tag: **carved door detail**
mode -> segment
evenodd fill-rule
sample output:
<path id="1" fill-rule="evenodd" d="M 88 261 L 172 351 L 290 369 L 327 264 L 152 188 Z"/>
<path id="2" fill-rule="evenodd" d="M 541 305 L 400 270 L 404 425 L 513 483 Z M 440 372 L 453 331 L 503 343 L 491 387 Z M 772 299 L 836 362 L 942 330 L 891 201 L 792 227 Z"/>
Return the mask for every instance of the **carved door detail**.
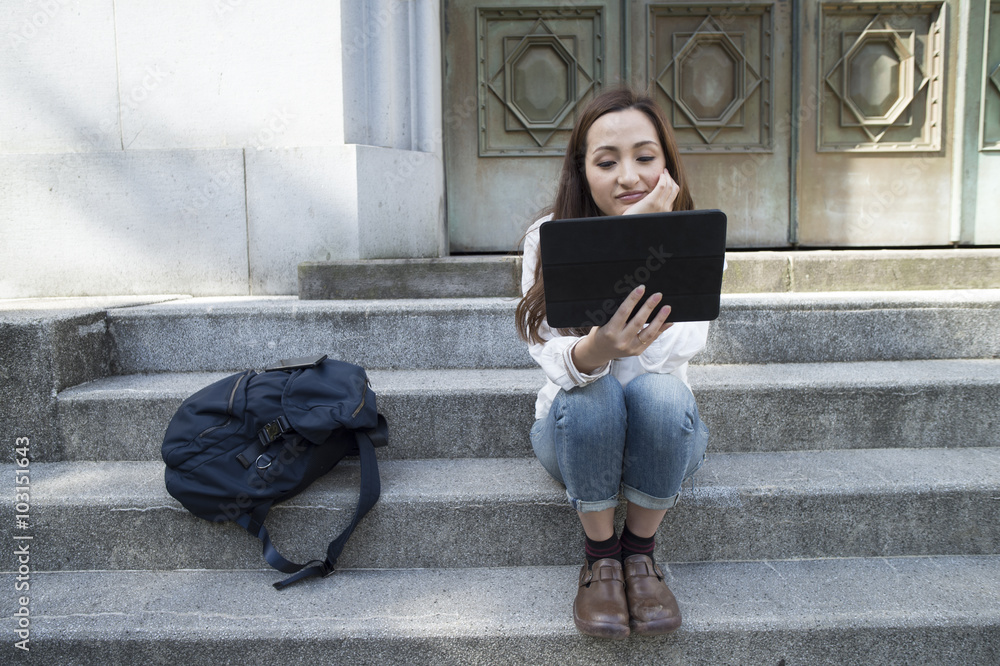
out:
<path id="1" fill-rule="evenodd" d="M 726 152 L 734 149 L 767 152 L 772 151 L 773 102 L 773 19 L 771 2 L 730 7 L 723 5 L 701 7 L 697 12 L 690 7 L 654 5 L 649 7 L 647 45 L 649 62 L 648 83 L 668 115 L 683 152 Z"/>
<path id="2" fill-rule="evenodd" d="M 510 0 L 492 5 L 465 0 L 456 0 L 445 5 L 445 160 L 450 247 L 453 252 L 512 252 L 529 223 L 554 199 L 562 156 L 578 110 L 609 82 L 620 81 L 622 40 L 619 2 L 568 3 L 557 0 L 548 3 Z"/>
<path id="3" fill-rule="evenodd" d="M 479 157 L 520 156 L 561 156 L 574 121 L 576 107 L 589 101 L 603 80 L 603 16 L 600 8 L 584 8 L 569 14 L 557 9 L 532 9 L 515 12 L 478 8 L 478 51 Z"/>
<path id="4" fill-rule="evenodd" d="M 769 2 L 727 3 L 671 3 L 657 2 L 632 4 L 632 78 L 644 84 L 664 110 L 675 131 L 697 207 L 723 209 L 729 217 L 728 246 L 781 247 L 789 243 L 791 181 L 789 169 L 790 125 L 776 126 L 776 118 L 787 118 L 791 110 L 789 69 L 775 70 L 776 56 L 786 56 L 790 47 L 791 21 L 788 6 Z"/>
<path id="5" fill-rule="evenodd" d="M 954 77 L 949 76 L 945 55 L 946 5 L 942 2 L 874 3 L 830 3 L 806 2 L 803 21 L 818 28 L 814 48 L 802 48 L 804 85 L 801 105 L 812 104 L 814 118 L 802 123 L 797 161 L 799 177 L 796 190 L 798 242 L 807 246 L 874 246 L 947 245 L 951 239 L 952 158 L 943 139 L 944 129 L 955 121 L 947 100 L 954 97 Z"/>
<path id="6" fill-rule="evenodd" d="M 936 151 L 941 148 L 943 65 L 943 4 L 912 4 L 881 6 L 824 6 L 821 15 L 820 73 L 823 77 L 821 86 L 818 149 L 822 151 Z"/>
<path id="7" fill-rule="evenodd" d="M 624 81 L 647 88 L 662 106 L 674 128 L 698 207 L 724 209 L 730 218 L 729 247 L 949 245 L 956 237 L 956 166 L 948 132 L 957 126 L 955 69 L 957 33 L 949 23 L 957 10 L 954 0 L 899 2 L 826 2 L 822 0 L 660 1 L 641 0 L 552 2 L 451 0 L 445 3 L 445 152 L 449 230 L 452 252 L 510 251 L 538 211 L 552 202 L 566 140 L 580 107 L 605 87 Z M 984 153 L 1000 150 L 1000 31 L 1000 0 L 990 0 L 986 24 L 971 27 L 987 31 L 978 148 Z"/>

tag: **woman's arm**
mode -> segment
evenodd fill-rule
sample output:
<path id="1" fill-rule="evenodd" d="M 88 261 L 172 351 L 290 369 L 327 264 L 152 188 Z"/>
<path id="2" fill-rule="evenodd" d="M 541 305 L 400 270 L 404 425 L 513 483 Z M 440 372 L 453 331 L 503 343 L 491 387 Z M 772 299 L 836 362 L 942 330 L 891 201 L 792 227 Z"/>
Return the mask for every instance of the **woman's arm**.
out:
<path id="1" fill-rule="evenodd" d="M 564 336 L 553 330 L 543 320 L 538 332 L 545 342 L 529 344 L 529 353 L 553 383 L 566 390 L 589 383 L 608 373 L 610 366 L 606 363 L 601 366 L 595 366 L 584 373 L 573 361 L 573 349 L 582 339 L 574 336 Z M 533 286 L 538 256 L 539 233 L 538 226 L 549 218 L 543 218 L 530 228 L 525 238 L 521 285 L 523 295 Z"/>

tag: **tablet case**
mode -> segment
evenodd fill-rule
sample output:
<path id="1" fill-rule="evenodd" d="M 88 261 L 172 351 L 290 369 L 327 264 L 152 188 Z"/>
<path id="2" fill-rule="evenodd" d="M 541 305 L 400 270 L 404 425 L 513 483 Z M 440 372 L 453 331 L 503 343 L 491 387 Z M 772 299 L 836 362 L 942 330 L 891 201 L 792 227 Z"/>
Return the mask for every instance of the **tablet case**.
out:
<path id="1" fill-rule="evenodd" d="M 646 290 L 636 310 L 654 293 L 661 292 L 665 296 L 650 318 L 664 305 L 672 306 L 667 322 L 708 321 L 718 318 L 726 239 L 726 216 L 719 209 L 635 215 L 553 220 L 540 224 L 540 251 L 548 324 L 554 328 L 601 326 L 611 318 L 627 295 L 639 284 L 646 284 Z"/>

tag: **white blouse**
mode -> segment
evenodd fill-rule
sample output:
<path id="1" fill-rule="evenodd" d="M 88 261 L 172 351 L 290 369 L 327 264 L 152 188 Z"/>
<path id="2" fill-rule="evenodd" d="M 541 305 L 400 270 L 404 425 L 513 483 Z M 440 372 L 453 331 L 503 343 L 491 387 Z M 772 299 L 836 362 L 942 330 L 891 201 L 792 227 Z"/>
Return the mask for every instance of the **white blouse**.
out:
<path id="1" fill-rule="evenodd" d="M 589 374 L 581 373 L 572 361 L 572 347 L 582 339 L 574 336 L 564 336 L 549 327 L 547 321 L 543 321 L 538 332 L 545 342 L 529 344 L 529 353 L 542 368 L 547 378 L 546 384 L 539 392 L 535 407 L 535 419 L 545 418 L 559 389 L 568 391 L 592 382 L 609 373 L 618 379 L 623 386 L 639 375 L 649 372 L 675 375 L 687 384 L 687 362 L 706 346 L 709 322 L 678 322 L 658 337 L 641 355 L 618 358 Z M 532 286 L 538 257 L 539 226 L 552 217 L 546 216 L 535 222 L 529 229 L 525 239 L 521 286 L 523 295 Z"/>

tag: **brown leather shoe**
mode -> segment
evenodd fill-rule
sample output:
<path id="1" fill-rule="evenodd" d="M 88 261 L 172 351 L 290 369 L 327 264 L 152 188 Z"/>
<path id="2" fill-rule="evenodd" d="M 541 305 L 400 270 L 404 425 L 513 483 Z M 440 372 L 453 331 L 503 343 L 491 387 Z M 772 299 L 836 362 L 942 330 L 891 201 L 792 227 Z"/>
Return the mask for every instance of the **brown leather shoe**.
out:
<path id="1" fill-rule="evenodd" d="M 624 559 L 625 582 L 631 630 L 639 635 L 648 636 L 663 634 L 676 630 L 681 624 L 681 616 L 676 599 L 664 581 L 664 575 L 658 565 L 654 564 L 649 556 L 637 554 Z"/>
<path id="2" fill-rule="evenodd" d="M 628 608 L 621 564 L 617 559 L 607 558 L 598 560 L 590 568 L 585 561 L 580 573 L 578 592 L 573 605 L 573 613 L 575 625 L 581 633 L 604 638 L 619 639 L 625 638 L 630 634 Z"/>

